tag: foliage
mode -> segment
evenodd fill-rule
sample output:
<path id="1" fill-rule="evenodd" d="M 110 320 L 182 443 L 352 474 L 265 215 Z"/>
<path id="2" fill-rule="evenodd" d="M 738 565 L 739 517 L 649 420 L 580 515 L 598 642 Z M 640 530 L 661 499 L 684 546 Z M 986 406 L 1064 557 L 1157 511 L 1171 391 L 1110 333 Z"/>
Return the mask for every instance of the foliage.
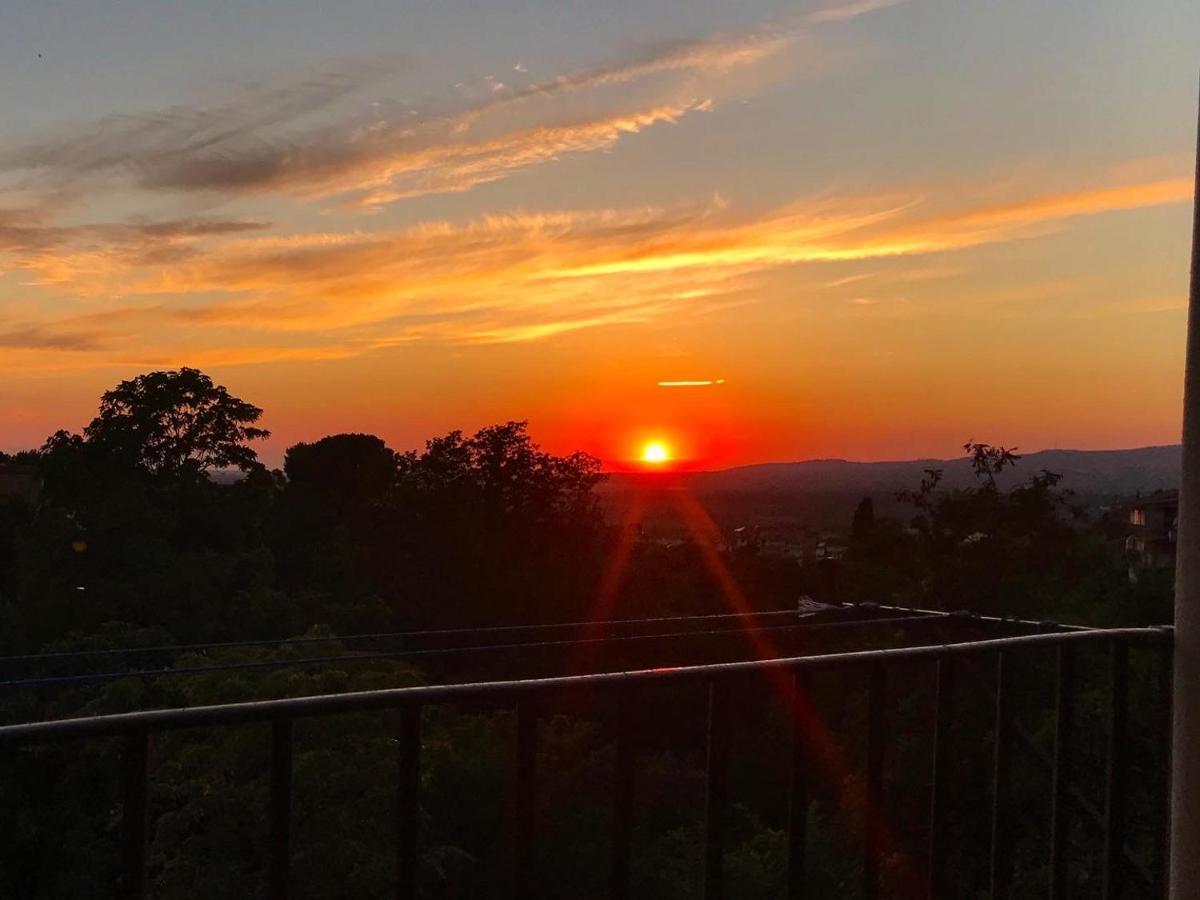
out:
<path id="1" fill-rule="evenodd" d="M 102 396 L 98 415 L 84 430 L 86 440 L 155 474 L 180 476 L 188 472 L 203 473 L 212 469 L 237 468 L 248 472 L 258 464 L 256 455 L 246 442 L 269 437 L 269 432 L 255 426 L 263 410 L 233 396 L 197 369 L 185 368 L 176 371 L 150 373 L 122 382 Z"/>
<path id="2" fill-rule="evenodd" d="M 971 441 L 964 445 L 977 481 L 975 488 L 941 490 L 942 471 L 928 469 L 919 486 L 898 496 L 914 510 L 908 524 L 888 519 L 873 520 L 869 531 L 856 513 L 845 581 L 848 598 L 946 610 L 964 609 L 989 614 L 1090 621 L 1163 622 L 1169 620 L 1170 587 L 1152 576 L 1143 585 L 1131 585 L 1126 562 L 1102 522 L 1089 519 L 1070 491 L 1060 488 L 1061 474 L 1039 471 L 1006 492 L 997 487 L 997 476 L 1020 462 L 1015 450 Z"/>
<path id="3" fill-rule="evenodd" d="M 482 429 L 470 438 L 457 431 L 430 441 L 422 454 L 410 453 L 401 458 L 398 503 L 407 526 L 400 530 L 402 543 L 391 556 L 406 560 L 395 587 L 421 621 L 478 624 L 559 620 L 581 614 L 606 548 L 603 523 L 592 490 L 602 479 L 597 459 L 580 453 L 558 458 L 541 450 L 530 438 L 522 421 Z"/>
<path id="4" fill-rule="evenodd" d="M 1149 575 L 1130 585 L 1109 521 L 1086 519 L 1055 473 L 1041 472 L 1005 492 L 997 479 L 1020 462 L 1014 449 L 967 443 L 976 486 L 945 491 L 937 469 L 903 497 L 913 514 L 906 522 L 880 514 L 869 497 L 854 510 L 845 561 L 816 566 L 741 549 L 717 554 L 694 541 L 640 540 L 606 524 L 595 491 L 603 477 L 594 457 L 545 453 L 519 421 L 433 438 L 421 452 L 397 453 L 376 435 L 338 434 L 288 448 L 281 471 L 267 472 L 249 445 L 263 436 L 259 410 L 192 368 L 140 376 L 105 393 L 98 416 L 79 436 L 58 431 L 41 450 L 1 460 L 37 465 L 44 486 L 40 501 L 0 500 L 0 648 L 4 653 L 90 651 L 74 671 L 101 675 L 123 666 L 166 669 L 162 678 L 130 677 L 0 695 L 0 722 L 408 685 L 435 675 L 358 650 L 364 645 L 336 635 L 472 625 L 728 611 L 730 581 L 755 608 L 786 608 L 801 594 L 983 612 L 1110 621 L 1164 621 L 1170 585 Z M 704 692 L 681 686 L 628 710 L 564 695 L 544 711 L 539 731 L 537 880 L 550 896 L 605 897 L 617 712 L 634 717 L 637 746 L 634 875 L 638 895 L 670 900 L 699 894 L 704 782 Z M 263 875 L 268 729 L 249 727 L 169 733 L 156 739 L 151 755 L 150 895 L 156 898 L 249 896 Z M 294 888 L 297 897 L 389 897 L 393 870 L 394 723 L 384 714 L 298 722 L 294 758 Z M 24 749 L 0 766 L 0 897 L 109 896 L 117 871 L 119 747 L 111 742 Z M 490 897 L 504 894 L 511 868 L 512 712 L 437 706 L 423 722 L 421 891 L 424 897 Z M 746 684 L 738 703 L 726 864 L 730 897 L 781 896 L 786 875 L 790 720 L 770 685 Z M 831 675 L 811 690 L 836 749 L 837 771 L 812 770 L 807 883 L 816 897 L 853 895 L 863 821 L 862 736 L 866 721 L 861 686 Z M 889 672 L 888 802 L 899 824 L 924 821 L 931 696 L 928 672 Z M 989 773 L 991 703 L 960 709 L 954 727 L 962 773 L 952 808 L 964 882 L 984 882 L 987 836 L 976 807 Z M 918 826 L 894 828 L 883 862 L 884 879 L 898 892 L 910 886 L 923 836 Z M 1101 681 L 1085 671 L 1080 744 L 1085 770 L 1096 769 L 1103 726 Z M 1138 660 L 1133 682 L 1139 738 L 1153 736 L 1153 668 Z M 291 636 L 320 642 L 175 651 L 171 645 Z M 1021 883 L 1044 884 L 1036 833 L 1021 837 Z M 1022 805 L 1045 796 L 1044 770 L 1024 760 L 1016 783 Z M 1047 705 L 1037 701 L 1021 711 L 1035 743 L 1049 739 Z M 660 665 L 686 661 L 704 649 L 680 642 L 654 646 Z M 1143 790 L 1130 800 L 1131 821 L 1150 821 L 1154 806 Z M 1095 868 L 1093 850 L 1076 847 L 1079 883 Z M 779 650 L 809 653 L 812 644 L 782 634 Z M 1022 667 L 1023 678 L 1048 680 L 1044 659 Z M 61 672 L 52 658 L 26 668 L 34 676 Z M 603 660 L 617 667 L 639 663 L 631 650 Z M 229 466 L 244 473 L 233 483 L 208 476 Z M 829 651 L 851 646 L 849 634 L 825 641 Z M 595 665 L 583 652 L 554 665 Z M 1137 762 L 1153 782 L 1153 753 Z M 311 654 L 337 658 L 309 667 Z"/>

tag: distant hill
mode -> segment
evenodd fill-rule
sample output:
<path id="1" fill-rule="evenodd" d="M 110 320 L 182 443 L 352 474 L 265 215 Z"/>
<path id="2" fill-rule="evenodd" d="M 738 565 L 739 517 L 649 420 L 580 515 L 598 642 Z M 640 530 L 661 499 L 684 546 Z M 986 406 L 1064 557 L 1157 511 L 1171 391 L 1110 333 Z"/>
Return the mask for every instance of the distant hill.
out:
<path id="1" fill-rule="evenodd" d="M 719 471 L 679 474 L 614 474 L 601 490 L 610 520 L 622 521 L 637 496 L 639 516 L 662 534 L 685 533 L 688 526 L 680 519 L 675 494 L 681 490 L 701 499 L 708 514 L 723 528 L 774 522 L 788 522 L 813 528 L 838 530 L 847 527 L 856 504 L 866 495 L 875 499 L 877 513 L 902 517 L 911 513 L 911 507 L 896 500 L 897 491 L 917 489 L 926 469 L 943 469 L 943 487 L 965 487 L 975 483 L 967 457 L 946 460 L 932 459 L 877 462 L 857 462 L 835 459 L 753 465 Z M 1175 445 L 1111 451 L 1046 450 L 1025 455 L 998 480 L 1006 489 L 1045 469 L 1064 475 L 1061 487 L 1073 490 L 1080 501 L 1094 508 L 1137 493 L 1178 487 L 1182 447 Z"/>
<path id="2" fill-rule="evenodd" d="M 701 491 L 768 491 L 877 494 L 916 488 L 926 468 L 943 469 L 945 487 L 963 487 L 974 483 L 968 458 L 964 457 L 948 460 L 928 459 L 904 461 L 860 462 L 832 459 L 754 465 L 685 476 L 692 488 Z M 1129 495 L 1142 491 L 1178 487 L 1182 447 L 1170 445 L 1111 451 L 1048 450 L 1022 455 L 1019 463 L 1003 475 L 1000 486 L 1011 486 L 1044 469 L 1064 475 L 1062 486 L 1086 495 Z"/>

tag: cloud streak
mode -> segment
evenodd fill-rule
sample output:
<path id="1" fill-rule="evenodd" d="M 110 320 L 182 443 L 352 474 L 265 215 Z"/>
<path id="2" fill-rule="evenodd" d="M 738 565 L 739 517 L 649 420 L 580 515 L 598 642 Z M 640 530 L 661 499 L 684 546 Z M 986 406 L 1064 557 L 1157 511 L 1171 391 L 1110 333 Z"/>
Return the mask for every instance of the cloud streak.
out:
<path id="1" fill-rule="evenodd" d="M 665 74 L 695 72 L 720 75 L 737 68 L 754 65 L 788 47 L 797 38 L 798 30 L 794 27 L 768 26 L 753 32 L 708 39 L 664 42 L 639 52 L 624 60 L 539 81 L 507 94 L 476 105 L 455 118 L 455 124 L 461 127 L 488 113 L 532 99 L 548 99 L 560 95 L 633 82 Z"/>
<path id="2" fill-rule="evenodd" d="M 751 215 L 715 203 L 702 206 L 490 216 L 458 225 L 432 222 L 395 232 L 248 236 L 249 223 L 173 221 L 97 231 L 85 229 L 44 256 L 17 256 L 17 265 L 30 270 L 40 283 L 84 295 L 120 295 L 146 305 L 129 312 L 164 343 L 201 341 L 216 356 L 222 341 L 235 359 L 327 358 L 360 354 L 410 341 L 503 342 L 539 340 L 583 329 L 626 327 L 719 308 L 744 299 L 755 278 L 780 267 L 850 260 L 864 261 L 958 251 L 1039 236 L 1081 217 L 1188 201 L 1193 190 L 1189 179 L 1171 179 L 1032 196 L 1003 203 L 981 203 L 929 214 L 930 200 L 913 195 L 822 198 Z M 8 345 L 109 353 L 134 326 L 128 318 L 118 323 L 70 321 L 14 323 L 5 334 Z M 183 242 L 184 253 L 154 253 L 160 241 Z M 114 247 L 96 246 L 97 234 L 107 234 Z"/>
<path id="3" fill-rule="evenodd" d="M 66 351 L 93 351 L 101 348 L 102 344 L 94 334 L 83 332 L 58 331 L 38 326 L 21 328 L 0 328 L 0 347 L 7 349 L 24 349 Z"/>
<path id="4" fill-rule="evenodd" d="M 857 0 L 859 1 L 829 7 L 812 12 L 806 17 L 806 21 L 817 24 L 844 22 L 879 11 L 904 4 L 908 0 Z"/>
<path id="5" fill-rule="evenodd" d="M 199 253 L 202 246 L 231 236 L 265 229 L 269 224 L 260 220 L 194 217 L 143 222 L 115 222 L 80 225 L 55 225 L 37 210 L 0 210 L 0 257 L 13 267 L 34 273 L 41 284 L 62 284 L 81 294 L 101 289 L 100 284 L 113 272 L 136 270 L 148 266 L 178 264 Z M 94 277 L 101 279 L 89 288 L 89 280 Z"/>
<path id="6" fill-rule="evenodd" d="M 687 114 L 708 107 L 724 76 L 736 69 L 751 68 L 792 46 L 814 26 L 861 16 L 901 0 L 866 0 L 744 30 L 701 39 L 663 42 L 607 62 L 510 89 L 492 78 L 489 98 L 461 110 L 435 115 L 418 115 L 406 104 L 388 101 L 348 111 L 346 102 L 366 91 L 386 91 L 400 69 L 394 61 L 310 70 L 271 82 L 248 86 L 215 101 L 105 117 L 0 150 L 0 172 L 17 173 L 42 185 L 129 186 L 160 193 L 238 196 L 276 193 L 305 201 L 348 195 L 346 206 L 370 207 L 424 194 L 466 190 L 563 157 L 609 149 L 622 137 L 681 120 Z M 602 96 L 607 111 L 584 118 L 569 114 L 552 101 L 567 95 L 618 89 L 626 96 Z M 514 114 L 532 107 L 540 120 L 533 124 L 513 121 Z M 806 44 L 804 59 L 819 61 L 820 46 Z"/>
<path id="7" fill-rule="evenodd" d="M 159 167 L 190 160 L 236 154 L 267 139 L 275 130 L 329 109 L 358 91 L 395 73 L 396 63 L 368 62 L 305 71 L 271 81 L 247 85 L 209 102 L 177 105 L 157 110 L 109 115 L 0 151 L 0 169 L 27 170 L 74 176 L 96 176 L 125 172 L 136 177 Z"/>
<path id="8" fill-rule="evenodd" d="M 354 205 L 368 206 L 426 193 L 464 190 L 567 155 L 607 149 L 624 136 L 676 120 L 707 105 L 676 84 L 670 99 L 621 104 L 617 109 L 587 118 L 567 117 L 545 105 L 554 97 L 682 73 L 702 73 L 708 80 L 734 68 L 756 64 L 787 44 L 790 35 L 766 32 L 662 45 L 628 58 L 537 82 L 514 91 L 498 89 L 490 99 L 453 114 L 430 116 L 388 115 L 338 114 L 344 100 L 395 75 L 395 66 L 365 65 L 304 73 L 299 77 L 248 87 L 216 102 L 106 117 L 0 151 L 0 172 L 21 173 L 45 183 L 128 184 L 148 191 L 228 195 L 281 194 L 305 200 L 361 191 Z M 499 123 L 486 135 L 475 134 L 479 120 L 537 101 L 545 121 L 531 126 Z M 394 110 L 397 104 L 375 105 Z"/>
<path id="9" fill-rule="evenodd" d="M 233 190 L 252 183 L 258 190 L 321 198 L 353 194 L 352 206 L 374 206 L 424 194 L 459 192 L 565 156 L 612 148 L 622 138 L 661 124 L 673 124 L 686 115 L 711 108 L 707 100 L 692 100 L 609 114 L 603 117 L 526 128 L 483 140 L 424 141 L 420 135 L 396 136 L 387 128 L 346 146 L 325 148 L 323 156 L 298 154 L 280 156 L 272 152 L 257 158 L 246 157 L 236 163 L 225 160 L 209 165 L 194 164 L 158 173 L 148 186 L 159 188 L 205 189 L 217 188 Z"/>

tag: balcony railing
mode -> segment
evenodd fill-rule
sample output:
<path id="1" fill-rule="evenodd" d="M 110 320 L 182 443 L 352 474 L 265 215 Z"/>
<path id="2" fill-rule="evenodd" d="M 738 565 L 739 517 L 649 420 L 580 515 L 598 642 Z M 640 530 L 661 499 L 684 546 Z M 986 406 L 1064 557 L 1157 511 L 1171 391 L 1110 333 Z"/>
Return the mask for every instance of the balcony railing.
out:
<path id="1" fill-rule="evenodd" d="M 704 684 L 708 691 L 703 870 L 704 896 L 709 900 L 725 898 L 726 827 L 731 800 L 727 786 L 734 701 L 754 682 L 787 695 L 791 716 L 787 897 L 805 897 L 806 814 L 817 769 L 807 697 L 811 678 L 821 671 L 850 670 L 865 674 L 867 714 L 860 896 L 873 900 L 881 895 L 883 776 L 889 737 L 888 676 L 897 665 L 922 662 L 936 664 L 929 810 L 924 871 L 911 893 L 940 898 L 960 897 L 948 859 L 947 795 L 955 762 L 950 735 L 956 711 L 981 684 L 995 708 L 991 776 L 989 892 L 995 898 L 1009 896 L 1014 821 L 1008 802 L 1015 746 L 1031 742 L 1014 709 L 1014 652 L 1038 649 L 1055 654 L 1053 748 L 1042 760 L 1050 767 L 1052 788 L 1044 812 L 1051 826 L 1044 851 L 1048 878 L 1043 895 L 1058 900 L 1067 896 L 1067 807 L 1073 803 L 1092 816 L 1103 835 L 1101 894 L 1107 900 L 1119 897 L 1126 883 L 1136 883 L 1142 895 L 1163 896 L 1166 843 L 1165 809 L 1155 838 L 1156 860 L 1148 868 L 1128 850 L 1125 800 L 1131 771 L 1127 751 L 1131 648 L 1150 648 L 1157 656 L 1164 704 L 1168 701 L 1172 632 L 1163 628 L 1065 629 L 1057 626 L 1050 632 L 962 642 L 610 673 L 403 688 L 98 716 L 0 727 L 0 747 L 119 737 L 123 740 L 120 896 L 141 899 L 146 893 L 149 740 L 152 734 L 179 729 L 228 727 L 249 723 L 271 723 L 268 897 L 287 898 L 290 883 L 293 722 L 299 718 L 379 711 L 398 713 L 395 895 L 402 900 L 416 898 L 420 832 L 420 782 L 422 709 L 433 705 L 454 704 L 517 709 L 511 896 L 536 895 L 538 716 L 548 702 L 566 692 L 615 693 L 621 699 L 615 741 L 609 892 L 613 898 L 630 898 L 635 752 L 628 711 L 636 696 L 674 684 Z M 1077 650 L 1098 645 L 1108 648 L 1107 725 L 1103 807 L 1092 805 L 1074 790 L 1067 772 L 1078 719 Z M 979 662 L 994 668 L 994 679 L 980 679 Z M 1163 741 L 1167 740 L 1169 719 L 1163 716 Z"/>

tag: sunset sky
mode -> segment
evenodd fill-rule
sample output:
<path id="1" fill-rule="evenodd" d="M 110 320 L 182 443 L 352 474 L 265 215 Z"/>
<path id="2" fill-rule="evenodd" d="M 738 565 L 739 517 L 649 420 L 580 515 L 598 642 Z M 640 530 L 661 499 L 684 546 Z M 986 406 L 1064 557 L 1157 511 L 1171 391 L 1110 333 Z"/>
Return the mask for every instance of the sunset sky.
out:
<path id="1" fill-rule="evenodd" d="M 53 429 L 85 426 L 103 389 L 143 371 L 192 364 L 266 411 L 266 461 L 276 465 L 286 445 L 340 431 L 374 432 L 403 450 L 436 434 L 520 418 L 549 450 L 589 450 L 617 468 L 655 438 L 696 468 L 830 456 L 871 459 L 953 455 L 965 439 L 1042 447 L 1112 448 L 1176 442 L 1179 430 L 1200 23 L 1196 0 L 850 0 L 843 2 L 535 0 L 275 0 L 166 4 L 145 0 L 5 0 L 0 38 L 0 450 L 37 446 Z"/>

